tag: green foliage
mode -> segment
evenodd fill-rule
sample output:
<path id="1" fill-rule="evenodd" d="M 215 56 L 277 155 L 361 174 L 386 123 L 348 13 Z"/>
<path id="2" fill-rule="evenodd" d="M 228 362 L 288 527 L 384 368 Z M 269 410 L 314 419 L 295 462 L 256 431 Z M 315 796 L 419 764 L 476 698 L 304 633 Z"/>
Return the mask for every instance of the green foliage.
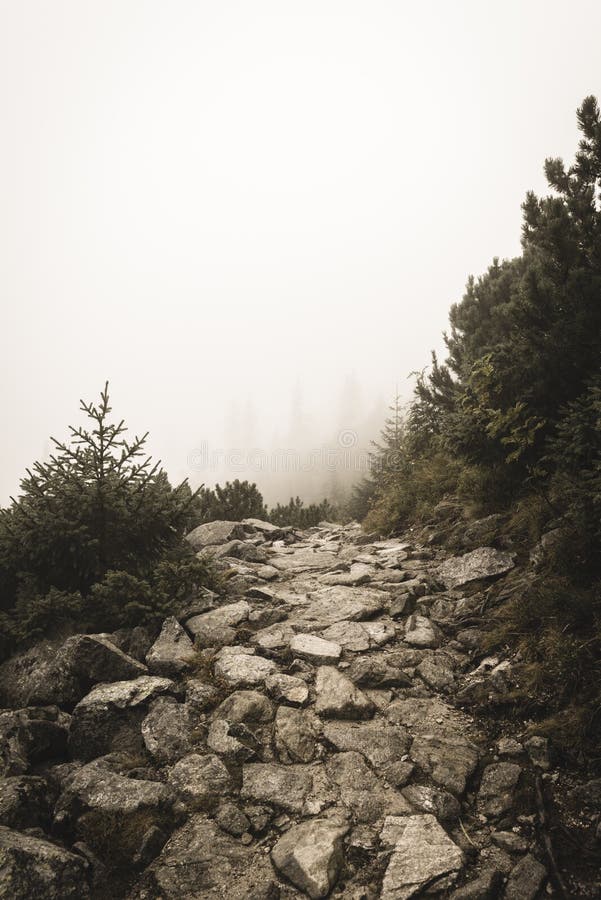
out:
<path id="1" fill-rule="evenodd" d="M 21 494 L 0 517 L 0 559 L 4 584 L 16 585 L 26 577 L 33 581 L 41 594 L 53 587 L 68 591 L 86 590 L 110 569 L 142 572 L 183 534 L 191 495 L 185 484 L 172 489 L 163 470 L 144 451 L 147 434 L 128 443 L 124 422 L 112 423 L 107 384 L 98 405 L 82 402 L 81 407 L 90 422 L 89 428 L 70 427 L 72 440 L 70 445 L 53 439 L 55 451 L 48 462 L 36 462 L 21 483 Z"/>
<path id="2" fill-rule="evenodd" d="M 573 165 L 567 167 L 558 159 L 547 159 L 544 166 L 551 194 L 541 198 L 529 192 L 523 205 L 522 254 L 515 259 L 494 262 L 480 278 L 469 278 L 463 299 L 450 308 L 446 361 L 440 362 L 434 354 L 430 369 L 417 375 L 413 401 L 394 437 L 388 421 L 375 453 L 372 480 L 376 490 L 363 525 L 368 531 L 391 532 L 423 519 L 447 492 L 488 513 L 510 509 L 508 532 L 523 552 L 552 526 L 562 538 L 548 544 L 544 573 L 533 589 L 505 604 L 496 637 L 520 648 L 529 668 L 528 688 L 538 693 L 557 721 L 567 728 L 566 704 L 578 703 L 578 733 L 584 733 L 586 719 L 599 709 L 601 541 L 601 115 L 596 98 L 587 97 L 576 114 L 581 137 Z"/>
<path id="3" fill-rule="evenodd" d="M 0 591 L 5 653 L 24 640 L 34 639 L 69 621 L 80 630 L 111 630 L 164 614 L 186 590 L 211 580 L 211 572 L 181 542 L 189 523 L 194 496 L 185 482 L 173 490 L 164 471 L 144 451 L 147 434 L 128 442 L 124 422 L 112 423 L 107 384 L 97 404 L 81 402 L 89 427 L 70 427 L 71 443 L 54 441 L 55 451 L 48 462 L 36 462 L 21 483 L 21 494 L 0 515 Z"/>
<path id="4" fill-rule="evenodd" d="M 208 489 L 203 487 L 198 491 L 193 503 L 193 523 L 196 525 L 220 519 L 226 520 L 239 521 L 245 518 L 254 518 L 265 519 L 267 514 L 263 498 L 255 483 L 236 479 L 232 482 L 226 482 L 224 486 L 216 484 L 214 489 Z"/>
<path id="5" fill-rule="evenodd" d="M 271 523 L 284 527 L 293 526 L 302 529 L 312 527 L 323 521 L 335 521 L 337 516 L 337 510 L 325 498 L 321 503 L 305 506 L 300 497 L 291 498 L 287 505 L 278 504 L 269 511 L 268 518 Z"/>

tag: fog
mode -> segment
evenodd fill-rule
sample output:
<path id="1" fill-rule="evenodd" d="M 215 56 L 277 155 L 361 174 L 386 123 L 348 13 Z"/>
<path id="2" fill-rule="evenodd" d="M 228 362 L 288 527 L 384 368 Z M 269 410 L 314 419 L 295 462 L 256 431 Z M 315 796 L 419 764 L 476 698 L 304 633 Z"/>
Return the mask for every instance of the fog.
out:
<path id="1" fill-rule="evenodd" d="M 440 348 L 449 305 L 461 298 L 467 275 L 481 273 L 494 257 L 519 253 L 521 203 L 528 188 L 545 192 L 542 164 L 546 155 L 572 157 L 577 141 L 575 110 L 586 94 L 601 92 L 598 42 L 601 31 L 601 7 L 596 0 L 577 0 L 569 6 L 552 0 L 402 2 L 174 0 L 0 0 L 0 293 L 3 308 L 1 405 L 3 428 L 0 504 L 16 491 L 26 466 L 50 452 L 49 435 L 65 438 L 68 424 L 78 422 L 78 398 L 93 399 L 109 378 L 115 414 L 137 432 L 150 431 L 149 448 L 176 482 L 187 476 L 194 485 L 235 477 L 256 480 L 271 502 L 297 492 L 313 500 L 352 481 L 396 391 L 410 396 L 410 373 L 427 365 L 430 348 Z"/>

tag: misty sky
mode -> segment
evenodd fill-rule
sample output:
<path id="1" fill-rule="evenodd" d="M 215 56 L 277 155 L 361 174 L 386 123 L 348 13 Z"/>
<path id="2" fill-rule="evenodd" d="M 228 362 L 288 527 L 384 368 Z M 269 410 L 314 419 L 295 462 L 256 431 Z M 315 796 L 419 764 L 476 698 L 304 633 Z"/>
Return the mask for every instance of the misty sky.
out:
<path id="1" fill-rule="evenodd" d="M 49 451 L 48 434 L 63 438 L 77 414 L 79 396 L 91 399 L 110 378 L 115 411 L 135 431 L 151 430 L 150 450 L 162 459 L 173 479 L 202 480 L 189 461 L 199 445 L 218 448 L 240 439 L 266 449 L 291 439 L 291 412 L 301 404 L 306 418 L 303 440 L 318 447 L 345 425 L 344 397 L 359 397 L 365 417 L 399 390 L 410 391 L 409 372 L 425 365 L 446 324 L 449 305 L 461 298 L 467 275 L 481 273 L 494 257 L 519 253 L 520 205 L 528 188 L 544 192 L 543 159 L 553 154 L 571 159 L 577 145 L 575 109 L 587 93 L 601 94 L 601 4 L 596 0 L 530 0 L 427 2 L 244 0 L 0 0 L 0 294 L 2 301 L 0 504 L 16 491 L 25 467 Z"/>

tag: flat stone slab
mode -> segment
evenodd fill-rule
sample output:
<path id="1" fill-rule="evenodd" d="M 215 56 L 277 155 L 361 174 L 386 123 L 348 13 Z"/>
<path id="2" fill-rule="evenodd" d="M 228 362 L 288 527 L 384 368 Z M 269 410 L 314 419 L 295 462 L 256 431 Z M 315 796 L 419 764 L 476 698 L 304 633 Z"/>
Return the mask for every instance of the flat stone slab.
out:
<path id="1" fill-rule="evenodd" d="M 278 702 L 286 704 L 295 707 L 299 707 L 303 706 L 307 703 L 309 696 L 309 690 L 307 684 L 300 678 L 280 673 L 276 673 L 267 677 L 265 681 L 265 688 L 272 698 Z"/>
<path id="2" fill-rule="evenodd" d="M 422 615 L 413 614 L 409 617 L 405 625 L 405 634 L 404 638 L 405 642 L 411 646 L 419 648 L 435 648 L 439 646 L 442 640 L 442 634 L 437 626 L 428 618 Z"/>
<path id="3" fill-rule="evenodd" d="M 293 813 L 317 813 L 326 802 L 323 766 L 298 764 L 288 765 L 281 765 L 273 763 L 250 763 L 243 766 L 243 779 L 240 797 L 245 800 L 250 800 L 270 804 Z M 318 797 L 323 801 L 316 806 L 311 805 Z"/>
<path id="4" fill-rule="evenodd" d="M 426 814 L 387 818 L 380 837 L 383 844 L 392 847 L 393 851 L 382 884 L 381 900 L 406 900 L 419 895 L 427 888 L 429 893 L 438 893 L 452 886 L 464 864 L 463 852 L 449 837 L 433 815 Z"/>
<path id="5" fill-rule="evenodd" d="M 370 823 L 381 821 L 386 815 L 398 815 L 414 811 L 411 804 L 398 792 L 380 780 L 368 765 L 365 759 L 360 753 L 351 751 L 334 754 L 326 761 L 326 771 L 331 784 L 339 790 L 338 801 L 350 810 L 357 822 Z"/>
<path id="6" fill-rule="evenodd" d="M 328 587 L 309 593 L 309 603 L 303 608 L 294 612 L 294 622 L 310 630 L 320 630 L 343 620 L 358 621 L 373 618 L 388 607 L 391 600 L 391 593 L 356 587 Z"/>
<path id="7" fill-rule="evenodd" d="M 241 523 L 232 521 L 222 520 L 217 520 L 212 522 L 202 524 L 198 526 L 186 535 L 186 540 L 196 552 L 208 547 L 223 544 L 233 540 L 244 540 L 247 536 L 246 532 Z"/>
<path id="8" fill-rule="evenodd" d="M 214 669 L 215 676 L 226 682 L 231 687 L 238 688 L 253 687 L 264 683 L 265 679 L 277 669 L 276 662 L 261 657 L 240 652 L 241 653 L 228 653 L 222 656 L 215 662 Z"/>
<path id="9" fill-rule="evenodd" d="M 337 880 L 344 861 L 343 846 L 343 839 L 351 826 L 327 820 L 313 819 L 291 828 L 274 846 L 271 855 L 274 866 L 298 888 L 314 900 L 327 897 Z"/>
<path id="10" fill-rule="evenodd" d="M 411 739 L 406 728 L 399 725 L 390 725 L 384 721 L 375 720 L 370 722 L 357 722 L 333 721 L 324 723 L 323 730 L 323 737 L 339 751 L 355 751 L 360 753 L 376 768 L 380 768 L 397 761 L 409 750 Z"/>
<path id="11" fill-rule="evenodd" d="M 297 634 L 289 642 L 290 650 L 294 656 L 308 661 L 317 665 L 337 662 L 340 658 L 342 650 L 340 644 L 326 640 L 315 635 L 309 634 Z"/>
<path id="12" fill-rule="evenodd" d="M 328 718 L 345 719 L 367 719 L 373 717 L 375 710 L 375 706 L 352 681 L 332 666 L 322 666 L 317 671 L 315 683 L 316 700 L 315 710 L 318 715 Z"/>
<path id="13" fill-rule="evenodd" d="M 299 573 L 311 571 L 327 570 L 334 569 L 338 562 L 336 554 L 325 550 L 316 550 L 312 548 L 299 548 L 290 553 L 282 553 L 274 554 L 270 559 L 270 564 L 282 572 L 289 573 Z"/>
<path id="14" fill-rule="evenodd" d="M 194 637 L 202 635 L 204 632 L 218 628 L 229 627 L 234 627 L 248 620 L 251 608 L 247 601 L 241 600 L 239 602 L 225 605 L 193 617 L 186 621 L 186 628 L 192 633 Z"/>
<path id="15" fill-rule="evenodd" d="M 324 639 L 333 641 L 341 645 L 343 649 L 352 652 L 364 652 L 384 645 L 395 639 L 396 630 L 392 620 L 378 620 L 361 622 L 342 621 L 328 627 L 321 635 Z"/>
<path id="16" fill-rule="evenodd" d="M 191 667 L 191 658 L 194 652 L 194 647 L 188 635 L 175 617 L 169 617 L 164 622 L 159 636 L 150 649 L 146 656 L 146 662 L 150 671 L 155 674 L 167 677 L 176 677 Z"/>
<path id="17" fill-rule="evenodd" d="M 246 846 L 220 829 L 214 821 L 200 813 L 192 816 L 181 828 L 174 832 L 159 855 L 146 870 L 129 896 L 130 900 L 147 900 L 151 897 L 160 897 L 164 900 L 194 900 L 201 897 L 205 900 L 247 900 L 277 896 L 277 882 L 268 855 L 264 854 L 256 845 Z"/>
<path id="18" fill-rule="evenodd" d="M 494 577 L 504 574 L 514 568 L 515 564 L 513 554 L 501 551 L 491 547 L 482 547 L 464 555 L 447 559 L 440 567 L 438 571 L 438 576 L 447 589 L 463 586 L 477 580 Z"/>

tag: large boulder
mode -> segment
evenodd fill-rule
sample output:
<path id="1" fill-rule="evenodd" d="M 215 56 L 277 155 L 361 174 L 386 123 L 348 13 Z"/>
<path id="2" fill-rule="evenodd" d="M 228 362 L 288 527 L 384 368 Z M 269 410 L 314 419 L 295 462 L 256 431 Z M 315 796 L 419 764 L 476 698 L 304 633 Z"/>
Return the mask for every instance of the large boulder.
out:
<path id="1" fill-rule="evenodd" d="M 83 857 L 67 851 L 47 841 L 0 826 L 0 897 L 12 900 L 31 900 L 36 897 L 45 900 L 83 900 L 89 896 L 89 889 L 86 877 L 87 863 Z"/>
<path id="2" fill-rule="evenodd" d="M 226 683 L 229 688 L 251 688 L 263 684 L 266 678 L 277 669 L 276 662 L 244 652 L 236 652 L 236 648 L 231 648 L 231 652 L 224 653 L 216 660 L 214 668 L 215 677 Z"/>
<path id="3" fill-rule="evenodd" d="M 447 589 L 462 587 L 474 581 L 500 576 L 514 568 L 514 555 L 491 547 L 482 547 L 464 555 L 447 559 L 440 567 L 438 571 L 438 576 Z"/>
<path id="4" fill-rule="evenodd" d="M 274 729 L 274 742 L 277 755 L 280 761 L 286 763 L 309 763 L 315 758 L 317 747 L 317 741 L 321 731 L 321 723 L 311 710 L 296 709 L 288 706 L 280 706 L 277 712 Z"/>
<path id="5" fill-rule="evenodd" d="M 522 769 L 517 763 L 499 762 L 487 766 L 483 774 L 478 795 L 478 804 L 481 814 L 490 817 L 498 817 L 512 808 L 514 801 L 514 797 Z"/>
<path id="6" fill-rule="evenodd" d="M 168 774 L 168 781 L 179 793 L 189 809 L 194 811 L 205 810 L 216 806 L 220 798 L 231 790 L 231 780 L 227 769 L 220 759 L 214 754 L 203 755 L 196 753 L 192 753 L 179 760 L 170 770 Z"/>
<path id="7" fill-rule="evenodd" d="M 199 716 L 191 705 L 179 703 L 175 698 L 168 696 L 160 696 L 151 703 L 149 710 L 141 725 L 141 731 L 145 746 L 148 751 L 159 764 L 173 763 L 193 750 L 193 729 L 199 720 Z"/>
<path id="8" fill-rule="evenodd" d="M 112 770 L 109 758 L 96 760 L 84 766 L 70 779 L 55 808 L 55 829 L 59 832 L 83 840 L 103 859 L 112 864 L 131 864 L 149 831 L 159 829 L 166 835 L 177 821 L 177 794 L 171 787 L 159 782 L 131 778 Z"/>
<path id="9" fill-rule="evenodd" d="M 209 523 L 202 524 L 198 526 L 186 535 L 186 539 L 193 549 L 198 552 L 202 550 L 206 547 L 219 545 L 236 539 L 244 540 L 247 535 L 242 523 L 224 520 L 217 520 Z"/>
<path id="10" fill-rule="evenodd" d="M 20 830 L 37 827 L 47 828 L 51 818 L 51 810 L 56 794 L 46 779 L 39 776 L 28 776 L 20 775 L 0 779 L 0 824 L 6 826 Z"/>
<path id="11" fill-rule="evenodd" d="M 406 728 L 401 725 L 391 725 L 386 722 L 374 721 L 369 722 L 331 721 L 324 723 L 323 730 L 323 735 L 326 741 L 341 752 L 352 751 L 361 753 L 374 768 L 378 769 L 386 767 L 403 757 L 407 752 L 411 743 L 411 739 Z"/>
<path id="12" fill-rule="evenodd" d="M 452 886 L 464 864 L 463 852 L 448 836 L 432 814 L 387 817 L 381 835 L 382 844 L 393 849 L 383 881 L 381 895 L 382 900 L 408 900 L 423 893 L 440 893 Z"/>
<path id="13" fill-rule="evenodd" d="M 350 826 L 325 819 L 313 819 L 291 828 L 274 846 L 271 855 L 274 866 L 290 881 L 313 900 L 327 897 L 336 882 L 344 861 L 343 840 Z"/>
<path id="14" fill-rule="evenodd" d="M 158 696 L 175 692 L 174 681 L 156 676 L 143 676 L 131 681 L 121 681 L 98 685 L 78 703 L 73 712 L 69 740 L 70 752 L 74 758 L 87 761 L 116 749 L 126 749 L 134 752 L 143 749 L 140 727 L 149 705 Z"/>
<path id="15" fill-rule="evenodd" d="M 58 759 L 64 756 L 67 748 L 69 716 L 59 711 L 57 707 L 42 708 L 34 707 L 18 710 L 8 710 L 0 711 L 0 775 L 20 775 L 28 772 L 32 764 Z"/>
<path id="16" fill-rule="evenodd" d="M 365 719 L 370 718 L 374 715 L 375 709 L 373 702 L 360 691 L 353 682 L 334 667 L 330 666 L 322 666 L 317 670 L 315 686 L 316 694 L 315 712 L 319 715 L 327 718 L 348 719 Z"/>
<path id="17" fill-rule="evenodd" d="M 397 791 L 383 782 L 376 776 L 360 753 L 351 751 L 332 754 L 326 764 L 326 772 L 331 784 L 338 789 L 340 803 L 348 809 L 358 823 L 375 823 L 387 815 L 400 815 L 412 811 L 412 805 Z"/>
<path id="18" fill-rule="evenodd" d="M 201 813 L 191 817 L 186 824 L 173 834 L 157 859 L 151 864 L 129 896 L 129 900 L 147 900 L 160 897 L 164 900 L 240 900 L 278 900 L 279 891 L 269 858 L 261 847 L 245 845 L 220 829 L 216 823 Z"/>
<path id="19" fill-rule="evenodd" d="M 155 674 L 167 677 L 177 677 L 189 669 L 194 651 L 194 647 L 188 635 L 175 617 L 170 617 L 164 622 L 159 636 L 150 649 L 146 657 L 146 662 L 150 671 Z"/>
<path id="20" fill-rule="evenodd" d="M 294 813 L 301 813 L 305 808 L 306 802 L 313 792 L 315 771 L 312 766 L 302 765 L 280 765 L 269 763 L 249 763 L 243 767 L 243 781 L 240 798 L 247 800 L 252 800 L 262 803 L 267 803 Z"/>
<path id="21" fill-rule="evenodd" d="M 147 673 L 146 666 L 124 653 L 104 635 L 81 635 L 70 636 L 60 647 L 51 649 L 44 644 L 8 661 L 3 668 L 4 700 L 8 705 L 57 705 L 71 708 L 98 682 L 136 678 Z"/>
<path id="22" fill-rule="evenodd" d="M 242 600 L 235 603 L 225 605 L 188 619 L 185 624 L 187 628 L 198 642 L 205 646 L 210 646 L 214 643 L 221 643 L 212 639 L 215 633 L 222 629 L 230 629 L 229 634 L 234 635 L 233 629 L 248 619 L 250 611 L 250 606 L 247 601 Z"/>

